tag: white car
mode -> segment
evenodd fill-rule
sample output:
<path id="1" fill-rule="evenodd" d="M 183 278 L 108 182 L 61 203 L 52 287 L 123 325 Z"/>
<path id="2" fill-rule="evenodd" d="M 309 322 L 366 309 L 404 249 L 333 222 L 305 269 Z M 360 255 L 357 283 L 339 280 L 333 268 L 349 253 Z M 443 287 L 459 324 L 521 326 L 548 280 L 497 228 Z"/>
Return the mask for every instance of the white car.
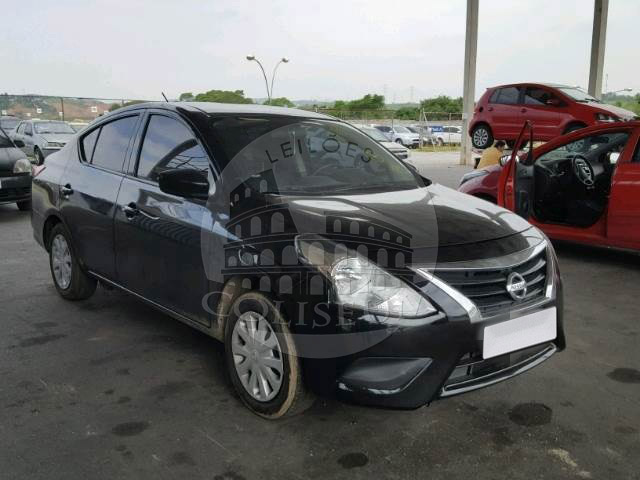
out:
<path id="1" fill-rule="evenodd" d="M 375 125 L 371 125 L 375 128 L 382 132 L 390 141 L 401 144 L 406 147 L 415 148 L 419 146 L 420 140 L 419 134 L 414 133 L 405 127 L 399 126 Z"/>
<path id="2" fill-rule="evenodd" d="M 390 151 L 393 155 L 402 160 L 407 160 L 410 154 L 408 149 L 402 145 L 398 143 L 394 142 L 390 142 L 386 136 L 380 131 L 376 128 L 362 125 L 363 126 L 357 125 L 359 126 L 354 125 Z"/>
<path id="3" fill-rule="evenodd" d="M 439 145 L 452 144 L 460 144 L 462 137 L 462 127 L 454 126 L 444 126 L 441 131 L 434 132 L 433 135 L 435 140 Z"/>

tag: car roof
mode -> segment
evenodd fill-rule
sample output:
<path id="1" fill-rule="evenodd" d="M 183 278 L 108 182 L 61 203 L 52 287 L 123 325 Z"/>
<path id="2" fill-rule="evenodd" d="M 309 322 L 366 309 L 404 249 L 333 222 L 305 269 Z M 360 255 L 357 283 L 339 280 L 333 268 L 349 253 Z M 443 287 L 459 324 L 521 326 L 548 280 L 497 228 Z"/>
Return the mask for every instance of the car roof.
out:
<path id="1" fill-rule="evenodd" d="M 495 86 L 490 88 L 492 89 L 508 87 L 514 87 L 535 86 L 543 86 L 553 88 L 580 88 L 574 85 L 569 85 L 557 83 L 545 82 L 522 82 L 520 83 L 514 83 Z"/>
<path id="2" fill-rule="evenodd" d="M 145 102 L 124 107 L 117 109 L 112 113 L 120 113 L 125 111 L 146 108 L 154 108 L 175 111 L 180 109 L 185 110 L 198 111 L 210 114 L 273 115 L 294 117 L 336 120 L 336 118 L 323 114 L 315 112 L 293 108 L 270 106 L 254 104 L 231 104 L 208 102 Z"/>

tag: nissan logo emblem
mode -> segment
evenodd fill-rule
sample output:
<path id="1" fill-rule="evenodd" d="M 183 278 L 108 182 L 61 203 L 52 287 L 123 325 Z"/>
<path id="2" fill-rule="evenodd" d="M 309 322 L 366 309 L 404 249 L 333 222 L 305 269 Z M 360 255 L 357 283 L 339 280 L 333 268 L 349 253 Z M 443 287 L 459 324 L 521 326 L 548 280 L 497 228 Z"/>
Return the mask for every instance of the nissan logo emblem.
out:
<path id="1" fill-rule="evenodd" d="M 521 300 L 526 296 L 527 290 L 527 285 L 526 281 L 522 275 L 516 272 L 512 272 L 507 278 L 506 289 L 510 296 L 516 301 Z"/>

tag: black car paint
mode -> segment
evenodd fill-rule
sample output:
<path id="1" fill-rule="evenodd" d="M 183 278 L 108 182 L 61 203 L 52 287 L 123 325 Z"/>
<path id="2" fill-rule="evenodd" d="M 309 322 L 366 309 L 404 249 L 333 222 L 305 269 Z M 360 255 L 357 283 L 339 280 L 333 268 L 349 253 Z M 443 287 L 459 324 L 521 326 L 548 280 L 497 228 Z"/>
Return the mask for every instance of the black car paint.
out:
<path id="1" fill-rule="evenodd" d="M 210 181 L 217 177 L 228 161 L 212 140 L 210 144 L 201 140 L 208 133 L 207 114 L 194 105 L 166 103 L 139 105 L 122 109 L 103 120 L 108 121 L 120 115 L 139 114 L 141 119 L 125 160 L 124 173 L 115 173 L 82 163 L 77 140 L 70 142 L 58 153 L 47 159 L 47 168 L 34 179 L 32 221 L 36 240 L 47 249 L 47 234 L 53 222 L 62 221 L 70 230 L 82 266 L 102 281 L 122 288 L 165 312 L 222 341 L 222 320 L 214 314 L 222 298 L 223 284 L 208 280 L 201 255 L 200 217 L 206 213 L 205 202 L 181 198 L 161 192 L 156 184 L 132 176 L 140 145 L 144 120 L 152 111 L 174 116 L 191 128 L 213 162 Z M 414 408 L 438 398 L 442 388 L 462 356 L 479 350 L 478 325 L 471 322 L 468 313 L 443 292 L 429 290 L 430 297 L 441 312 L 411 325 L 390 328 L 368 312 L 354 310 L 349 312 L 349 328 L 356 331 L 372 332 L 384 330 L 380 341 L 359 352 L 328 359 L 303 360 L 307 381 L 315 391 L 337 391 L 345 398 L 364 403 L 401 408 Z M 430 260 L 437 251 L 437 262 L 451 262 L 499 257 L 528 247 L 525 232 L 532 227 L 520 217 L 496 206 L 438 185 L 431 185 L 413 190 L 331 196 L 332 202 L 349 206 L 349 213 L 322 205 L 322 198 L 315 196 L 317 206 L 294 197 L 284 199 L 298 215 L 334 215 L 346 221 L 365 218 L 388 224 L 411 233 L 417 262 L 422 254 Z M 300 303 L 313 320 L 314 330 L 308 324 L 294 327 L 297 333 L 341 333 L 345 328 L 334 320 L 344 313 L 332 306 L 316 321 L 318 314 L 311 306 L 330 297 L 331 285 L 325 280 L 321 296 L 296 293 L 278 295 L 288 318 L 297 318 Z M 556 269 L 553 274 L 557 282 L 555 298 L 534 308 L 558 307 L 558 337 L 554 343 L 558 349 L 564 348 L 560 279 Z M 391 363 L 399 368 L 384 388 L 354 388 L 354 379 L 379 378 L 388 375 Z M 437 233 L 414 222 L 416 216 L 429 207 L 437 218 Z M 411 280 L 417 289 L 426 290 L 429 283 L 405 266 L 398 274 Z M 235 246 L 257 254 L 269 245 L 255 245 L 243 238 Z M 293 246 L 297 232 L 293 223 L 287 223 L 285 233 Z M 284 202 L 282 198 L 265 195 L 260 202 Z M 209 298 L 206 309 L 202 299 L 209 292 L 219 292 Z M 134 206 L 137 212 L 133 217 L 127 214 L 127 206 Z M 226 237 L 234 237 L 230 232 L 219 232 Z M 73 194 L 64 195 L 64 187 Z M 300 269 L 314 270 L 309 265 Z"/>
<path id="2" fill-rule="evenodd" d="M 13 172 L 15 163 L 20 159 L 26 158 L 26 156 L 20 149 L 13 146 L 3 146 L 4 144 L 0 146 L 0 204 L 6 204 L 27 201 L 31 198 L 31 173 L 25 173 L 17 174 Z"/>

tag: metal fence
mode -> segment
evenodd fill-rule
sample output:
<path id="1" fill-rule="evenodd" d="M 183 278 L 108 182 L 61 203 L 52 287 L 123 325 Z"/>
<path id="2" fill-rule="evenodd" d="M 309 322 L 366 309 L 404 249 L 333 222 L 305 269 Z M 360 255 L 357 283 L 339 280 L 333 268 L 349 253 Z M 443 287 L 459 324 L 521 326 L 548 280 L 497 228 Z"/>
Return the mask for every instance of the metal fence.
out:
<path id="1" fill-rule="evenodd" d="M 77 97 L 27 94 L 16 95 L 6 94 L 0 94 L 0 115 L 13 115 L 25 119 L 44 119 L 48 120 L 59 119 L 69 121 L 89 121 L 115 108 L 134 102 L 143 101 L 136 99 L 121 99 L 90 97 Z"/>

